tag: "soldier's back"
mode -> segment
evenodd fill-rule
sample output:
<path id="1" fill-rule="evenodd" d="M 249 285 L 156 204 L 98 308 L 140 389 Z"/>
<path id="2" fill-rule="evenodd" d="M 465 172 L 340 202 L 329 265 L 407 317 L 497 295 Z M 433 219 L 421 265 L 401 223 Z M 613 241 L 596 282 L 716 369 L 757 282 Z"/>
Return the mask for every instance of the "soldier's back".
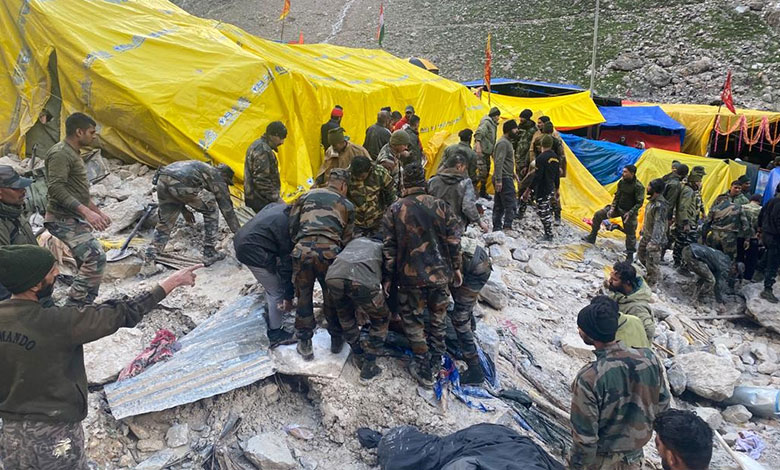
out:
<path id="1" fill-rule="evenodd" d="M 169 176 L 188 186 L 195 187 L 203 186 L 206 176 L 212 171 L 212 167 L 204 162 L 193 160 L 175 162 L 166 166 L 161 169 L 159 174 Z"/>
<path id="2" fill-rule="evenodd" d="M 300 197 L 296 204 L 300 213 L 299 227 L 296 237 L 296 242 L 305 237 L 316 236 L 322 236 L 342 244 L 345 228 L 354 222 L 354 205 L 344 196 L 328 188 L 318 188 L 310 191 Z"/>

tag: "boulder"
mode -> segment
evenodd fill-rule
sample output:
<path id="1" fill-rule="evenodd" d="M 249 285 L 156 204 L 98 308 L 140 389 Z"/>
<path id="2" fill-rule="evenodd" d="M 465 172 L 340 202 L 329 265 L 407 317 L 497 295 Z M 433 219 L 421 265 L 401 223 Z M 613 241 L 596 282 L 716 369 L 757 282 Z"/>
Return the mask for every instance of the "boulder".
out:
<path id="1" fill-rule="evenodd" d="M 555 278 L 555 272 L 549 267 L 545 261 L 536 256 L 532 256 L 528 261 L 524 269 L 527 272 L 538 277 L 545 278 Z"/>
<path id="2" fill-rule="evenodd" d="M 528 262 L 530 260 L 531 256 L 526 250 L 522 249 L 515 249 L 512 253 L 512 258 L 517 261 L 522 262 Z"/>
<path id="3" fill-rule="evenodd" d="M 508 302 L 509 291 L 502 278 L 501 271 L 494 268 L 487 283 L 485 285 L 480 292 L 480 299 L 495 309 L 500 310 L 507 306 Z"/>
<path id="4" fill-rule="evenodd" d="M 694 409 L 695 413 L 701 418 L 709 425 L 711 429 L 716 430 L 720 429 L 723 424 L 723 419 L 719 410 L 709 407 L 698 407 Z"/>
<path id="5" fill-rule="evenodd" d="M 679 355 L 674 358 L 674 364 L 682 368 L 686 377 L 686 388 L 699 396 L 716 401 L 721 401 L 730 398 L 740 377 L 740 372 L 733 365 L 732 361 L 703 351 L 692 352 L 692 353 Z"/>
<path id="6" fill-rule="evenodd" d="M 493 244 L 495 245 L 490 245 L 488 249 L 492 264 L 496 266 L 504 267 L 509 266 L 512 262 L 512 254 L 509 249 L 506 245 L 498 244 Z"/>
<path id="7" fill-rule="evenodd" d="M 89 384 L 98 385 L 113 381 L 121 370 L 131 362 L 144 348 L 142 331 L 132 328 L 122 328 L 113 334 L 84 345 L 84 360 Z"/>
<path id="8" fill-rule="evenodd" d="M 114 235 L 128 228 L 132 228 L 143 213 L 145 206 L 138 198 L 132 197 L 122 201 L 116 202 L 109 205 L 102 209 L 104 213 L 110 217 L 112 221 L 111 225 L 105 232 Z"/>
<path id="9" fill-rule="evenodd" d="M 493 231 L 483 235 L 483 239 L 486 245 L 488 246 L 497 244 L 502 245 L 506 244 L 507 240 L 506 234 L 502 231 Z"/>
<path id="10" fill-rule="evenodd" d="M 291 453 L 286 444 L 284 436 L 274 433 L 262 433 L 251 438 L 247 441 L 244 447 L 244 454 L 251 463 L 261 470 L 291 470 L 296 468 L 296 463 Z"/>
<path id="11" fill-rule="evenodd" d="M 672 367 L 667 370 L 667 375 L 670 387 L 673 394 L 678 396 L 682 394 L 686 389 L 687 383 L 687 377 L 685 374 L 685 372 L 681 366 L 677 364 L 673 364 Z"/>
<path id="12" fill-rule="evenodd" d="M 170 449 L 165 449 L 153 455 L 135 466 L 135 470 L 162 470 L 175 456 L 175 452 Z"/>
<path id="13" fill-rule="evenodd" d="M 659 88 L 667 85 L 671 82 L 672 78 L 671 74 L 662 67 L 657 65 L 652 65 L 648 70 L 645 75 L 648 82 L 652 85 Z"/>
<path id="14" fill-rule="evenodd" d="M 165 437 L 166 442 L 169 447 L 173 448 L 180 447 L 186 445 L 189 441 L 189 427 L 187 423 L 183 424 L 179 424 L 171 426 L 168 430 Z"/>
<path id="15" fill-rule="evenodd" d="M 743 287 L 742 293 L 746 300 L 747 309 L 746 313 L 761 325 L 777 333 L 780 333 L 780 315 L 777 314 L 778 310 L 778 306 L 759 297 L 763 287 L 763 283 L 750 283 Z M 780 289 L 775 288 L 774 292 L 776 296 L 780 296 Z"/>
<path id="16" fill-rule="evenodd" d="M 585 344 L 580 336 L 575 334 L 569 334 L 561 338 L 561 347 L 564 352 L 569 355 L 587 362 L 594 360 L 594 347 Z"/>
<path id="17" fill-rule="evenodd" d="M 638 69 L 643 66 L 643 62 L 641 58 L 637 55 L 632 53 L 622 54 L 615 59 L 610 65 L 613 70 L 624 71 L 630 71 Z"/>
<path id="18" fill-rule="evenodd" d="M 752 414 L 745 406 L 737 404 L 738 405 L 732 405 L 728 407 L 722 412 L 722 416 L 724 420 L 730 423 L 737 424 L 742 424 L 748 422 L 752 418 Z"/>
<path id="19" fill-rule="evenodd" d="M 144 266 L 144 261 L 137 256 L 133 255 L 124 259 L 113 262 L 108 262 L 104 271 L 103 280 L 105 282 L 128 279 L 139 274 Z M 127 248 L 132 250 L 134 248 Z"/>
<path id="20" fill-rule="evenodd" d="M 151 452 L 156 452 L 161 450 L 165 448 L 165 444 L 162 440 L 158 439 L 144 439 L 138 441 L 136 445 L 137 450 L 148 453 Z"/>
<path id="21" fill-rule="evenodd" d="M 714 63 L 712 59 L 708 57 L 702 57 L 683 66 L 679 72 L 680 75 L 685 76 L 697 75 L 708 71 L 712 69 L 714 65 Z"/>

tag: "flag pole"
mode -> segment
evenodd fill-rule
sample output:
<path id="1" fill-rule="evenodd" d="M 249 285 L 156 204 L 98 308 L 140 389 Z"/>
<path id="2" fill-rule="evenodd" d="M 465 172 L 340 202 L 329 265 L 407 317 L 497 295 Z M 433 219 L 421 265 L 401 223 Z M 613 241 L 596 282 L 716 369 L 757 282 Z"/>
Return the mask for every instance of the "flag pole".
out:
<path id="1" fill-rule="evenodd" d="M 590 93 L 591 99 L 594 95 L 594 91 L 596 71 L 597 47 L 598 30 L 599 20 L 599 14 L 600 4 L 599 0 L 596 0 L 594 20 L 593 48 L 592 53 L 591 75 L 590 80 Z"/>
<path id="2" fill-rule="evenodd" d="M 284 42 L 283 38 L 285 25 L 286 21 L 286 14 L 285 16 L 282 20 L 281 32 L 280 37 L 280 42 Z"/>

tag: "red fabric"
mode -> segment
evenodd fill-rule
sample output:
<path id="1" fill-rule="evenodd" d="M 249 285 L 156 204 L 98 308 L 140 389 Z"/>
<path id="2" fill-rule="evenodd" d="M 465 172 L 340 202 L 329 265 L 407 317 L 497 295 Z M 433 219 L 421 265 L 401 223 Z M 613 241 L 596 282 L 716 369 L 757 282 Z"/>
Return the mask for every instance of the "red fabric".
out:
<path id="1" fill-rule="evenodd" d="M 491 75 L 492 57 L 491 40 L 491 36 L 489 32 L 488 36 L 485 51 L 485 56 L 484 75 L 483 80 L 487 90 L 490 94 L 491 90 Z"/>
<path id="2" fill-rule="evenodd" d="M 331 112 L 331 117 L 343 117 L 343 110 L 338 108 L 334 108 Z"/>
<path id="3" fill-rule="evenodd" d="M 402 129 L 408 122 L 408 121 L 405 115 L 393 126 L 393 131 L 396 131 Z"/>
<path id="4" fill-rule="evenodd" d="M 153 364 L 169 359 L 181 347 L 173 333 L 166 329 L 162 329 L 157 332 L 150 345 L 140 354 L 124 369 L 120 372 L 118 382 L 137 375 Z"/>
<path id="5" fill-rule="evenodd" d="M 723 90 L 721 94 L 721 99 L 726 107 L 734 114 L 736 114 L 736 112 L 733 101 L 732 89 L 732 72 L 733 71 L 729 70 L 727 76 L 726 82 L 725 82 Z"/>
<path id="6" fill-rule="evenodd" d="M 634 148 L 636 141 L 641 141 L 645 143 L 645 149 L 658 148 L 678 152 L 680 152 L 681 148 L 680 139 L 679 135 L 670 135 L 666 136 L 650 134 L 635 130 L 607 129 L 600 130 L 600 138 L 608 141 L 617 143 L 621 136 L 625 136 L 627 145 Z"/>

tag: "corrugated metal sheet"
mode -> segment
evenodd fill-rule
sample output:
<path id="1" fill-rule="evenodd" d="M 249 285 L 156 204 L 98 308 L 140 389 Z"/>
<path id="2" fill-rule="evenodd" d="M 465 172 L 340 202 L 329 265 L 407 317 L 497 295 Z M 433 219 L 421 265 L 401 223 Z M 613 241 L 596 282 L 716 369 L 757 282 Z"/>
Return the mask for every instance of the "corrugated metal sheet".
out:
<path id="1" fill-rule="evenodd" d="M 256 296 L 244 296 L 218 312 L 180 340 L 182 347 L 170 360 L 155 365 L 135 377 L 108 385 L 104 388 L 113 416 L 118 419 L 145 413 L 163 410 L 223 393 L 255 382 L 276 373 L 274 363 L 269 355 L 266 323 L 263 317 L 263 300 Z"/>

